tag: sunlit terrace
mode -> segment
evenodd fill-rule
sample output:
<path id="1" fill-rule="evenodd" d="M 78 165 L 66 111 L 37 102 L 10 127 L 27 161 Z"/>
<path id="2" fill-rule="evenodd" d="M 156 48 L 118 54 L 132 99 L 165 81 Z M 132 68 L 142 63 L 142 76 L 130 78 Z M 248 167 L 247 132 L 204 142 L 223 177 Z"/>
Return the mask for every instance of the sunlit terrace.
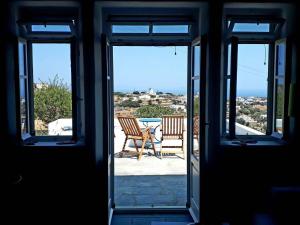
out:
<path id="1" fill-rule="evenodd" d="M 142 206 L 146 207 L 167 206 L 185 206 L 186 202 L 187 184 L 186 137 L 186 131 L 184 131 L 183 139 L 184 153 L 183 155 L 181 149 L 172 149 L 169 153 L 163 153 L 161 156 L 161 122 L 141 122 L 142 118 L 137 118 L 138 123 L 142 130 L 147 126 L 152 128 L 152 133 L 156 150 L 155 155 L 150 141 L 147 141 L 142 157 L 138 161 L 138 154 L 133 140 L 128 140 L 124 151 L 122 151 L 123 145 L 126 137 L 118 120 L 114 119 L 115 127 L 114 155 L 115 181 L 115 203 L 117 207 L 133 207 Z M 166 140 L 163 144 L 174 145 L 181 145 L 181 140 Z M 137 141 L 139 151 L 141 151 L 142 141 Z M 152 120 L 156 121 L 160 118 L 148 118 Z M 184 119 L 184 127 L 186 127 L 186 119 Z M 170 152 L 174 150 L 174 154 Z"/>

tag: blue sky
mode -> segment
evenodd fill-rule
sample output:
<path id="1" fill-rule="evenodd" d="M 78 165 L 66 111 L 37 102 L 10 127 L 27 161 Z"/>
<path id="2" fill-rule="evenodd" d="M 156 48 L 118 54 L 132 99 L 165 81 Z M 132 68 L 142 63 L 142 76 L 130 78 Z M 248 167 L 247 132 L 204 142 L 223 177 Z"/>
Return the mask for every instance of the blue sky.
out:
<path id="1" fill-rule="evenodd" d="M 152 87 L 155 91 L 171 92 L 185 94 L 186 90 L 187 62 L 187 47 L 177 46 L 175 56 L 175 47 L 136 47 L 119 46 L 113 48 L 114 62 L 114 87 L 115 91 L 145 91 Z M 238 69 L 237 92 L 237 96 L 247 96 L 251 95 L 260 96 L 266 96 L 268 59 L 268 45 L 258 45 L 239 45 Z M 33 68 L 34 82 L 39 83 L 41 81 L 47 82 L 57 74 L 70 86 L 71 82 L 70 49 L 69 44 L 33 44 Z M 266 60 L 266 65 L 263 64 Z"/>
<path id="2" fill-rule="evenodd" d="M 33 44 L 32 48 L 33 56 L 33 73 L 34 83 L 47 82 L 51 79 L 52 80 L 57 73 L 70 88 L 71 85 L 71 71 L 70 48 L 70 44 Z"/>
<path id="3" fill-rule="evenodd" d="M 134 91 L 132 90 L 143 91 L 152 88 L 157 91 L 170 92 L 178 92 L 183 94 L 185 93 L 187 76 L 187 47 L 179 46 L 176 47 L 176 56 L 175 53 L 175 47 L 141 47 L 113 46 L 114 66 L 114 87 L 115 91 Z"/>
<path id="4" fill-rule="evenodd" d="M 237 96 L 247 96 L 251 95 L 265 97 L 267 96 L 267 92 L 268 60 L 268 45 L 258 44 L 240 44 L 238 48 L 238 56 L 237 91 Z M 264 66 L 264 61 L 266 63 Z"/>

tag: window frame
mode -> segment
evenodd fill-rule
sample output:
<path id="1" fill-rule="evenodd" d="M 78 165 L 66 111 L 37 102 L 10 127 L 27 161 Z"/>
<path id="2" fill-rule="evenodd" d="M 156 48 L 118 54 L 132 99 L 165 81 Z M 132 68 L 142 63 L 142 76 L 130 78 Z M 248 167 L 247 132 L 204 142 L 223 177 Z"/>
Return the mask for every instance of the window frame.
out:
<path id="1" fill-rule="evenodd" d="M 68 33 L 65 35 L 59 35 L 55 32 L 42 32 L 43 34 L 41 36 L 39 31 L 37 35 L 27 35 L 23 33 L 23 37 L 22 38 L 26 43 L 27 48 L 26 49 L 27 53 L 26 53 L 28 73 L 28 94 L 27 99 L 29 105 L 28 116 L 29 124 L 28 128 L 28 132 L 26 135 L 22 135 L 21 142 L 25 145 L 31 145 L 38 142 L 56 142 L 60 144 L 64 144 L 64 141 L 67 144 L 77 143 L 79 134 L 78 127 L 78 113 L 79 105 L 77 100 L 82 98 L 78 98 L 77 95 L 79 93 L 78 74 L 77 63 L 78 65 L 77 52 L 77 43 L 76 36 L 72 34 Z M 32 45 L 36 43 L 55 44 L 61 44 L 65 43 L 70 45 L 70 53 L 71 75 L 72 102 L 72 135 L 62 135 L 52 136 L 48 135 L 42 136 L 35 136 L 34 115 L 34 108 L 33 85 L 33 68 Z M 20 128 L 20 121 L 18 121 L 18 125 Z M 20 94 L 18 93 L 18 98 L 20 98 Z M 21 133 L 21 129 L 19 129 L 19 133 Z"/>
<path id="2" fill-rule="evenodd" d="M 112 45 L 120 45 L 121 42 L 123 42 L 141 45 L 149 45 L 153 43 L 161 43 L 165 46 L 167 42 L 172 43 L 176 42 L 180 45 L 189 45 L 193 40 L 196 35 L 196 22 L 191 15 L 177 15 L 173 14 L 161 16 L 153 15 L 146 16 L 122 15 L 124 16 L 110 14 L 112 15 L 102 18 L 107 21 L 107 27 L 105 27 L 105 31 L 108 33 L 108 37 Z M 112 25 L 145 25 L 149 26 L 149 33 L 112 33 Z M 188 33 L 157 33 L 153 32 L 153 25 L 188 25 Z"/>
<path id="3" fill-rule="evenodd" d="M 272 136 L 277 138 L 286 139 L 288 135 L 288 104 L 289 92 L 290 74 L 289 67 L 290 63 L 287 57 L 286 57 L 289 53 L 289 43 L 288 38 L 283 38 L 276 40 L 274 43 L 274 47 L 273 74 L 274 74 L 273 81 L 273 103 L 272 132 Z M 279 75 L 278 76 L 276 71 L 277 63 L 277 46 L 283 43 L 285 44 L 284 61 L 285 59 L 283 82 L 284 94 L 283 101 L 283 106 L 282 127 L 282 133 L 277 132 L 276 129 L 276 109 L 277 105 L 276 86 L 276 81 L 281 78 L 283 77 Z"/>
<path id="4" fill-rule="evenodd" d="M 225 29 L 227 37 L 228 36 L 236 36 L 242 39 L 247 39 L 247 38 L 260 40 L 258 39 L 272 39 L 276 36 L 278 36 L 278 34 L 285 21 L 285 20 L 281 18 L 277 18 L 270 16 L 264 16 L 260 15 L 252 16 L 247 15 L 245 16 L 240 16 L 242 15 L 236 16 L 228 15 L 226 19 L 226 25 Z M 270 25 L 270 31 L 266 32 L 258 31 L 259 32 L 253 31 L 233 31 L 235 23 L 253 23 L 253 24 L 257 23 L 266 24 L 266 23 Z"/>
<path id="5" fill-rule="evenodd" d="M 225 49 L 223 81 L 223 96 L 222 131 L 222 135 L 230 139 L 245 139 L 264 140 L 269 139 L 269 137 L 279 138 L 279 139 L 283 138 L 286 134 L 278 135 L 278 133 L 274 132 L 274 113 L 275 89 L 274 85 L 275 79 L 274 69 L 275 63 L 275 45 L 276 41 L 273 39 L 253 39 L 251 40 L 247 38 L 243 39 L 233 36 L 233 38 L 236 38 L 236 45 L 238 48 L 238 44 L 269 44 L 268 74 L 268 78 L 267 97 L 268 101 L 267 106 L 267 129 L 266 134 L 262 135 L 236 135 L 235 131 L 236 109 L 236 88 L 237 80 L 232 80 L 231 73 L 228 77 L 227 73 L 228 61 L 228 46 L 230 43 L 232 48 L 233 44 L 227 39 Z M 226 113 L 227 101 L 227 80 L 230 79 L 230 95 L 229 102 L 230 100 L 229 111 L 229 116 L 231 113 L 231 119 L 229 118 L 229 133 L 227 133 L 226 128 Z M 285 93 L 284 100 L 285 98 L 284 119 L 284 124 L 286 124 L 286 99 L 287 91 L 285 87 Z M 231 48 L 231 54 L 234 53 Z M 232 68 L 232 63 L 233 59 L 231 62 L 231 70 Z M 238 53 L 236 50 L 237 56 L 238 58 Z M 285 79 L 285 86 L 287 81 Z M 287 71 L 286 74 L 287 77 Z"/>
<path id="6" fill-rule="evenodd" d="M 17 41 L 17 63 L 18 61 L 17 71 L 16 84 L 17 90 L 16 101 L 18 106 L 17 108 L 18 114 L 17 118 L 18 122 L 18 133 L 20 136 L 21 140 L 24 140 L 30 137 L 30 117 L 29 119 L 30 111 L 30 107 L 28 99 L 30 93 L 29 92 L 29 86 L 28 88 L 29 83 L 28 81 L 29 77 L 28 60 L 28 49 L 27 42 L 26 40 L 22 38 L 18 38 Z M 26 132 L 22 132 L 22 128 L 21 122 L 22 124 L 21 111 L 21 104 L 20 106 L 21 98 L 21 92 L 20 90 L 21 80 L 24 80 L 25 87 L 26 111 Z M 20 44 L 22 45 L 23 50 L 23 54 L 24 62 L 23 60 L 24 71 L 24 75 L 21 75 L 20 66 Z"/>

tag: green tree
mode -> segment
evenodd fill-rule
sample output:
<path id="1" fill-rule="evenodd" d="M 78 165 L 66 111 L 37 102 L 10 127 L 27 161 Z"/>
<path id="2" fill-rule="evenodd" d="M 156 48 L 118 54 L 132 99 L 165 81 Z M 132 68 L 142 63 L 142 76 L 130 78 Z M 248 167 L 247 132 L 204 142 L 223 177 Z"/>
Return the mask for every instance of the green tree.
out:
<path id="1" fill-rule="evenodd" d="M 58 73 L 53 79 L 54 80 L 49 79 L 49 82 L 43 82 L 40 88 L 35 87 L 34 92 L 34 113 L 35 119 L 38 119 L 42 121 L 47 125 L 49 123 L 58 119 L 64 118 L 68 118 L 72 117 L 72 94 L 66 83 L 63 83 L 63 79 L 59 79 Z"/>
<path id="2" fill-rule="evenodd" d="M 140 103 L 138 101 L 134 101 L 130 99 L 126 100 L 125 100 L 119 104 L 119 106 L 124 107 L 130 107 L 135 108 L 140 107 Z"/>
<path id="3" fill-rule="evenodd" d="M 175 110 L 169 107 L 165 107 L 158 105 L 145 105 L 147 106 L 143 106 L 137 109 L 136 113 L 135 111 L 135 116 L 139 117 L 140 118 L 159 118 L 163 116 L 164 115 L 171 115 L 175 113 Z"/>
<path id="4" fill-rule="evenodd" d="M 197 96 L 198 97 L 194 97 L 194 115 L 199 115 L 199 97 Z"/>

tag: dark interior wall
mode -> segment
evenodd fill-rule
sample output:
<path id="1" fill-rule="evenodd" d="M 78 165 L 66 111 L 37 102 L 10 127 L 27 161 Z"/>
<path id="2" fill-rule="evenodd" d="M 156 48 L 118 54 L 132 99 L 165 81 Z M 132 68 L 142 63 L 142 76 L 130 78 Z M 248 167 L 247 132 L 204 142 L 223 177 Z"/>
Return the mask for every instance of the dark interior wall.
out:
<path id="1" fill-rule="evenodd" d="M 102 91 L 101 41 L 100 36 L 101 32 L 100 15 L 95 14 L 93 1 L 78 1 L 82 33 L 79 44 L 83 56 L 80 60 L 80 68 L 85 84 L 84 94 L 86 99 L 83 107 L 86 112 L 84 125 L 86 142 L 83 146 L 69 147 L 28 147 L 24 148 L 16 144 L 16 122 L 14 69 L 16 65 L 15 54 L 15 20 L 17 13 L 9 2 L 1 1 L 0 6 L 0 72 L 3 76 L 0 85 L 0 136 L 0 148 L 3 154 L 1 158 L 5 181 L 10 187 L 7 207 L 15 215 L 14 219 L 34 223 L 38 223 L 44 220 L 60 223 L 63 219 L 68 224 L 82 220 L 86 225 L 96 221 L 100 224 L 105 224 L 107 208 L 106 164 L 103 152 L 103 140 L 107 132 L 102 130 L 103 124 L 102 111 L 104 107 L 102 103 L 103 95 Z M 219 139 L 219 120 L 212 119 L 219 116 L 219 85 L 221 44 L 222 4 L 210 4 L 207 19 L 209 23 L 207 27 L 210 39 L 208 48 L 209 66 L 208 73 L 210 77 L 208 95 L 209 107 L 208 112 L 211 117 L 211 125 L 208 129 L 207 166 L 205 170 L 203 192 L 205 197 L 203 208 L 207 220 L 224 221 L 242 221 L 246 218 L 250 218 L 254 211 L 267 211 L 271 208 L 270 204 L 272 196 L 271 187 L 276 186 L 297 186 L 300 182 L 298 174 L 299 169 L 297 146 L 273 147 L 266 148 L 254 147 L 239 147 L 233 148 L 220 146 Z M 299 33 L 294 32 L 296 26 L 290 26 L 287 31 L 295 37 L 293 57 L 293 79 L 297 80 L 296 100 L 300 97 L 299 78 L 299 42 Z M 290 121 L 294 127 L 294 141 L 299 137 L 299 109 L 297 105 L 294 119 Z M 284 15 L 290 18 L 291 24 L 295 21 L 300 21 L 298 5 L 295 18 L 287 11 Z M 11 185 L 18 180 L 21 174 L 23 180 L 17 185 Z"/>
<path id="2" fill-rule="evenodd" d="M 294 143 L 291 138 L 288 145 L 284 146 L 271 146 L 267 147 L 259 146 L 241 146 L 237 147 L 218 145 L 218 152 L 216 158 L 216 163 L 210 162 L 209 178 L 207 180 L 208 191 L 204 193 L 213 192 L 213 201 L 208 200 L 206 204 L 213 205 L 213 210 L 209 211 L 215 215 L 219 215 L 218 221 L 228 221 L 234 224 L 241 224 L 250 223 L 254 214 L 258 212 L 270 213 L 274 211 L 274 202 L 278 200 L 274 196 L 274 187 L 299 187 L 300 181 L 298 174 L 299 169 L 298 161 L 299 157 L 298 148 L 295 141 Z M 295 27 L 295 22 L 298 21 L 294 13 L 297 11 L 294 6 L 287 6 L 283 4 L 279 7 L 279 11 L 286 20 L 286 24 L 283 30 L 282 37 L 292 36 L 293 42 L 293 50 L 291 59 L 293 68 L 291 73 L 293 82 L 298 78 L 297 72 L 299 67 L 297 54 L 299 54 L 298 41 L 299 35 Z M 298 137 L 296 133 L 299 126 L 295 122 L 299 116 L 299 111 L 290 118 L 290 129 L 291 137 Z M 264 12 L 269 7 L 274 7 L 274 4 L 264 4 L 264 6 L 260 5 L 259 10 L 252 10 L 252 13 Z M 245 13 L 255 5 L 249 3 L 246 8 L 241 11 Z M 235 3 L 235 6 L 241 10 L 242 4 Z M 212 59 L 208 66 L 216 65 Z M 285 207 L 281 204 L 275 207 Z M 213 94 L 218 94 L 215 89 Z M 211 111 L 213 116 L 217 115 Z M 209 98 L 210 102 L 213 99 Z M 218 82 L 216 78 L 215 82 Z"/>
<path id="3" fill-rule="evenodd" d="M 0 148 L 3 155 L 1 159 L 1 166 L 4 165 L 3 172 L 6 183 L 10 186 L 7 193 L 8 200 L 6 207 L 13 216 L 10 219 L 13 225 L 17 222 L 39 224 L 44 221 L 59 223 L 64 222 L 68 224 L 80 221 L 90 224 L 102 213 L 96 215 L 95 210 L 102 200 L 95 199 L 96 194 L 101 192 L 101 187 L 97 186 L 96 180 L 95 147 L 95 121 L 93 96 L 94 96 L 93 65 L 93 25 L 93 14 L 91 14 L 93 3 L 78 8 L 85 19 L 82 19 L 84 32 L 83 38 L 79 37 L 79 44 L 81 51 L 79 60 L 81 75 L 87 85 L 84 89 L 86 98 L 83 106 L 86 113 L 85 128 L 86 126 L 86 142 L 77 146 L 71 146 L 67 147 L 59 146 L 44 147 L 40 146 L 19 146 L 16 125 L 15 76 L 17 66 L 16 55 L 16 22 L 19 17 L 17 6 L 14 2 L 1 3 L 0 11 L 1 19 L 1 49 L 1 69 L 5 75 L 1 84 L 1 120 L 1 144 Z M 56 6 L 64 4 L 67 9 L 74 8 L 74 2 L 56 3 L 46 3 L 23 1 L 28 8 L 44 6 L 42 11 L 36 10 L 44 16 L 43 11 L 53 15 Z M 28 12 L 24 15 L 28 18 L 34 14 Z M 99 189 L 96 192 L 96 185 Z"/>

